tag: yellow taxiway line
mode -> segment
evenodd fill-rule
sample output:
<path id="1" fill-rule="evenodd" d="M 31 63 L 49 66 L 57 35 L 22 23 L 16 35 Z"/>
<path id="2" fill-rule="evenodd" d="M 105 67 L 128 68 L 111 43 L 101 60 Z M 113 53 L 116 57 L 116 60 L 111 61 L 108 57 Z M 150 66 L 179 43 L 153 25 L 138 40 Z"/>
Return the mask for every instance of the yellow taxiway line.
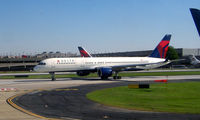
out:
<path id="1" fill-rule="evenodd" d="M 13 102 L 12 100 L 17 97 L 31 92 L 35 91 L 37 90 L 31 90 L 31 91 L 24 93 L 15 95 L 7 99 L 7 103 L 18 110 L 32 116 L 43 119 L 50 120 L 60 120 L 62 119 L 50 118 L 49 118 L 36 114 L 24 109 Z M 57 91 L 66 91 L 75 90 L 79 90 L 77 89 L 54 89 Z M 40 90 L 42 89 L 38 90 L 39 91 L 50 91 L 48 90 Z"/>

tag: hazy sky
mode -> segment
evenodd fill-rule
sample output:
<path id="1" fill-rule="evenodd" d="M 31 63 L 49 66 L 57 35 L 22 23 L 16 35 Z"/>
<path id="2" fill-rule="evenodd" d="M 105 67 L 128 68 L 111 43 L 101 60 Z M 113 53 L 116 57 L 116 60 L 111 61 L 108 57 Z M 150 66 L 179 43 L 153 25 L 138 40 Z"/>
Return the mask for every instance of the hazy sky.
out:
<path id="1" fill-rule="evenodd" d="M 74 52 L 78 52 L 77 47 L 80 45 L 86 48 L 88 52 L 94 53 L 105 52 L 134 51 L 137 50 L 147 50 L 154 49 L 155 47 L 165 34 L 172 33 L 171 45 L 177 48 L 200 48 L 200 37 L 199 37 L 190 12 L 188 8 L 196 8 L 200 9 L 200 0 L 0 0 L 0 55 L 9 54 L 16 54 L 21 53 L 30 54 L 39 53 L 45 51 L 50 52 L 48 51 Z"/>

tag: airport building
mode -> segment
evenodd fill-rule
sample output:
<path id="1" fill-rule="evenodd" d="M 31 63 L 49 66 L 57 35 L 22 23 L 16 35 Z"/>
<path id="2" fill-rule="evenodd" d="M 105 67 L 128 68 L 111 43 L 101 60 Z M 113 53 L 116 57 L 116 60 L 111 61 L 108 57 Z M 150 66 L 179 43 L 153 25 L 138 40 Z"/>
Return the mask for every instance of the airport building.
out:
<path id="1" fill-rule="evenodd" d="M 62 53 L 58 51 L 57 52 L 53 53 L 55 52 L 44 52 L 40 54 L 35 55 L 36 58 L 60 58 L 63 57 L 61 58 L 66 57 L 75 57 L 78 55 L 70 52 L 64 53 Z"/>
<path id="2" fill-rule="evenodd" d="M 144 51 L 137 51 L 121 52 L 105 53 L 96 54 L 92 54 L 92 56 L 101 57 L 120 57 L 118 56 L 123 57 L 140 57 L 147 56 L 151 54 L 153 50 L 146 50 Z M 176 50 L 180 58 L 190 55 L 200 56 L 200 48 L 195 49 L 187 48 L 178 48 L 174 49 Z"/>

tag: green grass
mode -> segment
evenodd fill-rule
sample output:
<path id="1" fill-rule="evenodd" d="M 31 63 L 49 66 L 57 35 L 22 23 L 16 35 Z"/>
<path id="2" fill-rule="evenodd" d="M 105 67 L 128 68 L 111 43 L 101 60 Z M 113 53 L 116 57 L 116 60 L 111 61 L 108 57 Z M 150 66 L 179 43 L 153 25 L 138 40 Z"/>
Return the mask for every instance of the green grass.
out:
<path id="1" fill-rule="evenodd" d="M 166 112 L 181 113 L 185 113 L 200 114 L 200 82 L 187 82 L 183 83 L 174 83 L 158 84 L 154 84 L 150 85 L 150 89 L 132 89 L 125 86 L 112 88 L 95 91 L 87 94 L 87 97 L 92 100 L 105 105 L 113 106 L 122 108 L 138 110 L 147 111 L 155 111 Z"/>
<path id="2" fill-rule="evenodd" d="M 181 75 L 200 75 L 200 71 L 182 71 L 178 72 L 176 71 L 174 72 L 127 72 L 119 73 L 120 76 L 124 77 L 128 77 L 143 76 L 166 76 Z M 56 75 L 56 78 L 65 78 L 76 77 L 83 78 L 98 77 L 98 75 L 96 73 L 92 73 L 87 76 L 79 76 L 75 74 L 70 74 Z M 51 78 L 50 75 L 30 75 L 29 77 L 25 77 L 25 78 L 30 79 L 45 79 L 45 78 L 49 79 Z M 16 77 L 12 76 L 0 76 L 0 79 L 13 79 Z M 0 74 L 3 73 L 22 73 L 24 72 L 0 72 Z M 24 79 L 22 78 L 16 78 L 19 79 Z M 26 72 L 24 73 L 29 73 L 30 72 Z"/>

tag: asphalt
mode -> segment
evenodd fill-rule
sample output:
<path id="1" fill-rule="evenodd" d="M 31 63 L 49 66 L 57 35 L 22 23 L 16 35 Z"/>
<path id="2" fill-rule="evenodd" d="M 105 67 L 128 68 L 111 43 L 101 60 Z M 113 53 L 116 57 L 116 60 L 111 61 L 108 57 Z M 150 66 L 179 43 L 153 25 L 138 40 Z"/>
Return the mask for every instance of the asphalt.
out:
<path id="1" fill-rule="evenodd" d="M 105 84 L 83 85 L 75 87 L 66 88 L 50 90 L 46 91 L 34 91 L 24 95 L 16 97 L 16 98 L 12 100 L 14 103 L 23 108 L 36 114 L 47 117 L 48 118 L 56 118 L 65 119 L 67 120 L 73 118 L 73 119 L 92 120 L 170 120 L 198 120 L 200 119 L 200 115 L 196 114 L 177 114 L 173 113 L 153 112 L 139 111 L 129 110 L 111 107 L 105 106 L 94 102 L 87 99 L 86 96 L 87 93 L 98 89 L 108 88 L 113 87 L 127 85 L 131 83 L 127 81 L 124 82 L 110 83 Z M 193 81 L 200 81 L 200 80 L 196 79 L 197 80 L 193 80 Z M 180 80 L 176 80 L 172 82 L 176 82 Z M 184 80 L 185 81 L 192 81 L 192 80 Z"/>

